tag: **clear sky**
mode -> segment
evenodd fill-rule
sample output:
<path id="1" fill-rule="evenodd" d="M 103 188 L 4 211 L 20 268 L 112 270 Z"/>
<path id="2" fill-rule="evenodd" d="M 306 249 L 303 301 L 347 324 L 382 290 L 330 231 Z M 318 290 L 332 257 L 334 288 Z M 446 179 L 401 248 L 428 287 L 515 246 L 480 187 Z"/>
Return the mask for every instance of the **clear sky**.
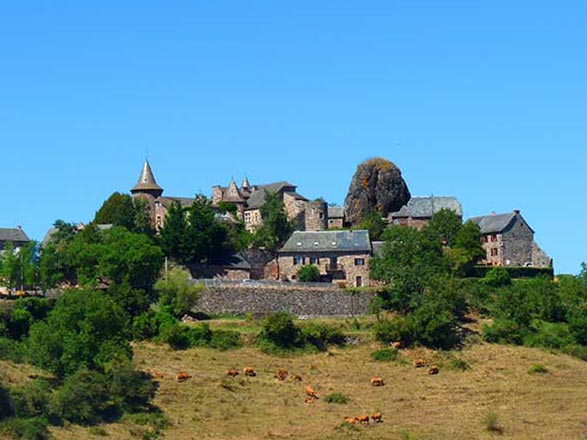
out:
<path id="1" fill-rule="evenodd" d="M 0 1 L 0 150 L 3 203 L 0 212 L 0 227 L 22 226 L 31 238 L 40 239 L 55 220 L 89 221 L 104 200 L 114 191 L 128 192 L 138 178 L 144 158 L 148 156 L 159 184 L 172 196 L 211 195 L 211 186 L 248 176 L 253 184 L 288 179 L 308 198 L 323 197 L 331 203 L 343 203 L 352 174 L 360 160 L 383 155 L 400 166 L 413 195 L 455 195 L 463 202 L 465 217 L 519 209 L 536 232 L 537 242 L 554 258 L 557 272 L 578 273 L 580 263 L 587 260 L 586 204 L 587 167 L 587 4 L 584 0 L 546 1 L 479 0 L 293 1 L 99 0 L 30 1 Z"/>

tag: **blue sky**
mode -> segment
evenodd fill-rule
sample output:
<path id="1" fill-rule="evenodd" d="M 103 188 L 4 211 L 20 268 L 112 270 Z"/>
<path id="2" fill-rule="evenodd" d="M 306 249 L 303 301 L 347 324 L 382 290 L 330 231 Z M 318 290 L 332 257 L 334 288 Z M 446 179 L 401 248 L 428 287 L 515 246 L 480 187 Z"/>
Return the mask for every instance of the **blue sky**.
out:
<path id="1" fill-rule="evenodd" d="M 89 221 L 104 200 L 114 191 L 127 191 L 134 185 L 146 155 L 167 195 L 187 196 L 247 175 L 254 184 L 286 179 L 297 185 L 300 193 L 342 204 L 356 165 L 368 157 L 384 156 L 401 167 L 413 195 L 455 195 L 463 202 L 465 217 L 519 209 L 536 232 L 537 241 L 555 260 L 556 271 L 576 273 L 587 255 L 585 188 L 587 184 L 587 1 L 362 1 L 212 1 L 164 0 L 38 1 L 0 3 L 0 151 L 3 192 L 0 227 L 21 225 L 32 238 L 41 239 L 54 220 Z"/>

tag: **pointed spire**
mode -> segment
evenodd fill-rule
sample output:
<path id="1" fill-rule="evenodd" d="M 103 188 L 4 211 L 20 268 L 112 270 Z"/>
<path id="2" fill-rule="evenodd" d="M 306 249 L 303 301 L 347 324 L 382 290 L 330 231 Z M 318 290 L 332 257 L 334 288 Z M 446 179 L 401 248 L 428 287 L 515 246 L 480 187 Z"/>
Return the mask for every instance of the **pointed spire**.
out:
<path id="1" fill-rule="evenodd" d="M 241 187 L 244 189 L 250 189 L 250 184 L 248 179 L 246 175 L 245 175 L 244 179 L 243 179 Z"/>
<path id="2" fill-rule="evenodd" d="M 137 183 L 131 190 L 131 194 L 149 194 L 155 197 L 159 197 L 163 193 L 163 189 L 157 184 L 148 160 L 145 160 L 141 174 Z"/>

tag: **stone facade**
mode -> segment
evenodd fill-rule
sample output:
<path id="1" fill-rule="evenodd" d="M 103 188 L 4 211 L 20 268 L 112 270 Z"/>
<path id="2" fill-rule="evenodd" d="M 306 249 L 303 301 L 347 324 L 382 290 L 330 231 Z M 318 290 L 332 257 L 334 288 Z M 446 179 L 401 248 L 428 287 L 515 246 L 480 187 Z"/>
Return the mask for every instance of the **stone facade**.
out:
<path id="1" fill-rule="evenodd" d="M 350 292 L 331 284 L 320 286 L 312 285 L 311 287 L 296 283 L 224 283 L 220 282 L 207 285 L 193 311 L 211 314 L 235 314 L 242 315 L 250 313 L 256 316 L 263 316 L 272 312 L 287 311 L 299 317 L 342 316 L 347 317 L 368 314 L 370 304 L 376 293 L 367 291 L 355 292 Z"/>
<path id="2" fill-rule="evenodd" d="M 485 258 L 481 262 L 482 264 L 496 266 L 519 266 L 550 267 L 552 261 L 539 247 L 534 240 L 534 232 L 517 210 L 512 213 L 502 214 L 496 214 L 470 219 L 480 227 L 482 236 L 481 241 L 486 254 Z"/>
<path id="3" fill-rule="evenodd" d="M 407 204 L 403 206 L 400 210 L 389 214 L 388 218 L 388 222 L 392 224 L 411 227 L 420 230 L 430 222 L 434 214 L 444 209 L 452 211 L 460 217 L 462 217 L 462 207 L 459 201 L 454 197 L 441 197 L 431 196 L 429 197 L 412 197 Z"/>
<path id="4" fill-rule="evenodd" d="M 369 264 L 372 252 L 368 231 L 344 231 L 315 231 L 295 232 L 279 251 L 277 261 L 279 269 L 279 280 L 296 281 L 298 272 L 301 267 L 308 265 L 314 265 L 318 267 L 321 275 L 322 281 L 336 283 L 350 287 L 361 287 L 370 285 Z"/>

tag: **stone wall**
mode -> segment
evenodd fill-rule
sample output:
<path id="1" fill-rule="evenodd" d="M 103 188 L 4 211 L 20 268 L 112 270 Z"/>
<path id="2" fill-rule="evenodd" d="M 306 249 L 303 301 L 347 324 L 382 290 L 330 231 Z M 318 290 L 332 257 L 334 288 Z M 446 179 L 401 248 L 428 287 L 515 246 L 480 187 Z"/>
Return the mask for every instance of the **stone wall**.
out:
<path id="1" fill-rule="evenodd" d="M 369 305 L 375 294 L 371 292 L 351 292 L 332 285 L 303 287 L 295 282 L 290 285 L 258 283 L 214 283 L 207 285 L 198 303 L 192 310 L 212 314 L 234 314 L 243 315 L 251 312 L 254 316 L 262 316 L 271 312 L 282 311 L 287 311 L 296 316 L 312 317 L 323 316 L 355 316 L 369 313 Z"/>

